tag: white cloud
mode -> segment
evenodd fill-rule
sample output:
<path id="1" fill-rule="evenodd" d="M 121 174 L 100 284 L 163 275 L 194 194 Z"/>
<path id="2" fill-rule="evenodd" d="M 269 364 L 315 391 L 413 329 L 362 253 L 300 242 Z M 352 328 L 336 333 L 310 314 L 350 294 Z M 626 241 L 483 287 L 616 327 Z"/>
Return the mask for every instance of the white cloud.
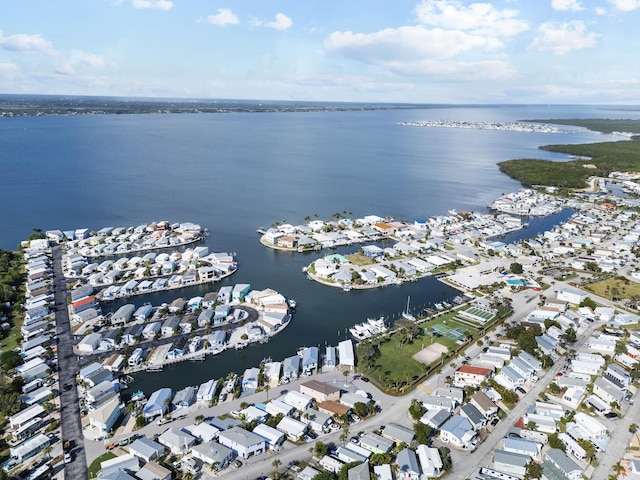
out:
<path id="1" fill-rule="evenodd" d="M 52 56 L 58 56 L 58 54 L 53 47 L 51 42 L 46 40 L 39 34 L 28 35 L 26 34 L 16 34 L 4 37 L 1 30 L 0 32 L 0 46 L 7 50 L 31 53 L 43 53 Z"/>
<path id="2" fill-rule="evenodd" d="M 447 58 L 474 48 L 483 48 L 490 50 L 499 48 L 503 45 L 496 39 L 470 34 L 456 30 L 428 29 L 422 26 L 404 26 L 395 29 L 389 28 L 370 34 L 356 34 L 352 32 L 333 32 L 325 41 L 325 47 L 330 51 L 363 61 L 374 63 L 378 63 L 384 60 L 403 61 L 414 61 L 426 58 Z"/>
<path id="3" fill-rule="evenodd" d="M 104 58 L 98 55 L 86 52 L 79 52 L 77 55 L 77 62 L 88 66 L 95 67 L 103 66 L 107 63 Z"/>
<path id="4" fill-rule="evenodd" d="M 595 13 L 598 15 L 605 15 L 607 14 L 607 10 L 603 8 L 599 7 L 598 7 L 596 8 L 595 9 Z"/>
<path id="5" fill-rule="evenodd" d="M 583 22 L 579 21 L 572 21 L 556 27 L 551 23 L 544 23 L 539 28 L 540 33 L 529 47 L 529 50 L 536 51 L 551 52 L 558 55 L 567 53 L 571 51 L 595 47 L 596 41 L 598 35 L 592 32 L 587 32 L 586 28 Z"/>
<path id="6" fill-rule="evenodd" d="M 256 25 L 274 29 L 282 31 L 289 29 L 293 24 L 292 20 L 288 17 L 281 13 L 277 13 L 274 21 L 266 22 L 257 21 Z"/>
<path id="7" fill-rule="evenodd" d="M 608 0 L 615 8 L 621 11 L 625 11 L 626 12 L 635 10 L 640 8 L 640 0 Z"/>
<path id="8" fill-rule="evenodd" d="M 132 4 L 134 8 L 139 9 L 149 9 L 168 10 L 173 7 L 173 2 L 166 0 L 132 0 Z"/>
<path id="9" fill-rule="evenodd" d="M 498 10 L 490 3 L 473 3 L 467 6 L 456 0 L 423 0 L 416 7 L 415 12 L 418 19 L 421 23 L 450 29 L 468 30 L 475 33 L 483 33 L 498 36 L 512 36 L 529 29 L 528 23 L 517 18 L 519 11 L 510 9 Z"/>
<path id="10" fill-rule="evenodd" d="M 552 0 L 551 4 L 553 9 L 557 11 L 571 11 L 576 12 L 584 10 L 584 8 L 578 0 Z"/>
<path id="11" fill-rule="evenodd" d="M 77 73 L 76 72 L 72 65 L 67 64 L 60 67 L 55 70 L 55 73 L 66 76 L 73 76 Z"/>
<path id="12" fill-rule="evenodd" d="M 207 21 L 212 24 L 218 26 L 235 25 L 239 23 L 239 19 L 230 9 L 226 8 L 221 8 L 217 10 L 217 14 L 207 16 Z"/>
<path id="13" fill-rule="evenodd" d="M 398 74 L 411 76 L 428 76 L 437 79 L 441 79 L 449 81 L 503 80 L 515 78 L 518 74 L 509 63 L 501 60 L 492 60 L 472 62 L 466 61 L 456 61 L 422 60 L 423 61 L 402 63 L 389 62 L 386 66 L 391 70 Z"/>
<path id="14" fill-rule="evenodd" d="M 0 78 L 14 78 L 20 75 L 20 69 L 17 65 L 8 63 L 0 63 Z"/>

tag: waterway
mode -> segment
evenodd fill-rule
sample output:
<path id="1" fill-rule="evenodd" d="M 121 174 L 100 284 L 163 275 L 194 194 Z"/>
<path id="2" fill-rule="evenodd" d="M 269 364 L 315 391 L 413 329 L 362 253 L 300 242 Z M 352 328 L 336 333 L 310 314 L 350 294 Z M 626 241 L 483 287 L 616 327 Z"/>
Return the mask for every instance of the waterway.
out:
<path id="1" fill-rule="evenodd" d="M 222 284 L 249 283 L 256 289 L 273 288 L 299 303 L 291 325 L 268 344 L 229 352 L 203 362 L 191 362 L 167 368 L 162 374 L 137 375 L 136 386 L 148 392 L 160 386 L 179 388 L 258 364 L 265 356 L 280 359 L 295 353 L 298 346 L 333 344 L 345 338 L 345 329 L 370 317 L 399 315 L 409 295 L 414 308 L 452 297 L 456 292 L 432 278 L 376 290 L 345 292 L 307 280 L 301 269 L 322 253 L 280 252 L 261 247 L 256 229 L 284 219 L 291 223 L 302 223 L 305 216 L 330 218 L 334 212 L 353 212 L 354 217 L 374 214 L 411 220 L 445 213 L 450 209 L 480 211 L 502 193 L 518 190 L 519 184 L 500 173 L 495 163 L 506 159 L 538 157 L 562 162 L 567 157 L 537 148 L 549 143 L 585 143 L 611 139 L 585 129 L 560 126 L 561 133 L 551 133 L 408 127 L 399 126 L 397 122 L 435 120 L 508 122 L 531 118 L 629 117 L 630 113 L 595 107 L 563 106 L 458 106 L 427 109 L 297 113 L 247 113 L 180 115 L 112 115 L 0 118 L 0 167 L 6 180 L 0 190 L 0 247 L 12 249 L 36 227 L 46 230 L 132 225 L 160 220 L 197 222 L 212 232 L 206 241 L 211 251 L 235 251 L 240 269 Z M 133 302 L 158 304 L 173 299 L 178 293 L 137 296 Z M 532 226 L 558 223 L 555 217 L 528 220 Z M 188 297 L 210 290 L 210 286 L 185 290 L 178 295 Z M 344 247 L 336 251 L 347 254 L 358 247 Z M 522 231 L 506 237 L 514 241 Z"/>

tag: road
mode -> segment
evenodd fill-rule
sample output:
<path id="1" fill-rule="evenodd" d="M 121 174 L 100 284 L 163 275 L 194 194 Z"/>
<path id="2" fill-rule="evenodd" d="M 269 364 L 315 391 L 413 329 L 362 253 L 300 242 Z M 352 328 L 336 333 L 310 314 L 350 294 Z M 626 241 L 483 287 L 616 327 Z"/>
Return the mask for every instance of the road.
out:
<path id="1" fill-rule="evenodd" d="M 71 442 L 74 447 L 72 451 L 72 462 L 65 465 L 65 476 L 72 479 L 76 478 L 83 479 L 88 478 L 88 473 L 80 415 L 78 393 L 76 385 L 76 375 L 79 371 L 80 367 L 77 357 L 73 354 L 74 339 L 71 333 L 67 302 L 67 293 L 66 282 L 62 272 L 61 258 L 62 254 L 60 246 L 54 246 L 52 252 L 54 277 L 55 307 L 56 328 L 59 375 L 62 440 Z M 65 385 L 71 386 L 68 390 Z"/>

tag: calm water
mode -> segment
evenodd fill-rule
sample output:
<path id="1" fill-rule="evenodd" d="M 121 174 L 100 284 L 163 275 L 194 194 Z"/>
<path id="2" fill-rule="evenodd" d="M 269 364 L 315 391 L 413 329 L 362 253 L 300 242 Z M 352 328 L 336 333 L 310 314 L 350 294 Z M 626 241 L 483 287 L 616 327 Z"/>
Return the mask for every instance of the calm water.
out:
<path id="1" fill-rule="evenodd" d="M 0 163 L 4 175 L 0 192 L 0 247 L 12 249 L 36 227 L 44 229 L 99 228 L 105 226 L 125 226 L 158 220 L 198 222 L 212 232 L 207 242 L 211 250 L 236 252 L 240 270 L 227 281 L 249 283 L 256 289 L 271 287 L 298 301 L 299 307 L 291 325 L 267 345 L 230 352 L 204 362 L 186 363 L 166 369 L 164 374 L 140 375 L 136 384 L 148 393 L 162 384 L 178 388 L 255 365 L 267 355 L 277 359 L 293 354 L 298 346 L 334 344 L 345 337 L 345 329 L 371 316 L 398 316 L 409 294 L 415 307 L 453 296 L 455 292 L 433 279 L 367 292 L 344 292 L 307 281 L 300 269 L 319 255 L 275 252 L 260 246 L 256 229 L 282 219 L 300 224 L 306 215 L 330 218 L 333 212 L 351 211 L 355 217 L 370 214 L 391 215 L 408 220 L 444 213 L 451 208 L 480 211 L 500 193 L 519 189 L 519 184 L 499 172 L 495 162 L 515 158 L 533 157 L 564 160 L 560 155 L 538 150 L 539 144 L 599 142 L 604 136 L 573 127 L 561 127 L 565 133 L 551 134 L 433 128 L 399 127 L 396 122 L 439 119 L 504 122 L 530 118 L 629 117 L 630 112 L 603 111 L 595 107 L 459 107 L 426 110 L 299 113 L 36 117 L 0 119 Z M 167 301 L 173 294 L 135 298 L 135 303 Z M 193 289 L 180 295 L 188 296 L 203 290 Z"/>

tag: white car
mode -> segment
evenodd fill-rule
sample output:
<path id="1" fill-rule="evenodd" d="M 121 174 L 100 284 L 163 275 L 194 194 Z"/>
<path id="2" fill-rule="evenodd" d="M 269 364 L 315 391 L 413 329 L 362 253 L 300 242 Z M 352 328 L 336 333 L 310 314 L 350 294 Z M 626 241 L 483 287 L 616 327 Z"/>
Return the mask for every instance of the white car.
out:
<path id="1" fill-rule="evenodd" d="M 72 460 L 71 454 L 68 452 L 64 454 L 64 463 L 67 464 L 71 462 Z"/>

